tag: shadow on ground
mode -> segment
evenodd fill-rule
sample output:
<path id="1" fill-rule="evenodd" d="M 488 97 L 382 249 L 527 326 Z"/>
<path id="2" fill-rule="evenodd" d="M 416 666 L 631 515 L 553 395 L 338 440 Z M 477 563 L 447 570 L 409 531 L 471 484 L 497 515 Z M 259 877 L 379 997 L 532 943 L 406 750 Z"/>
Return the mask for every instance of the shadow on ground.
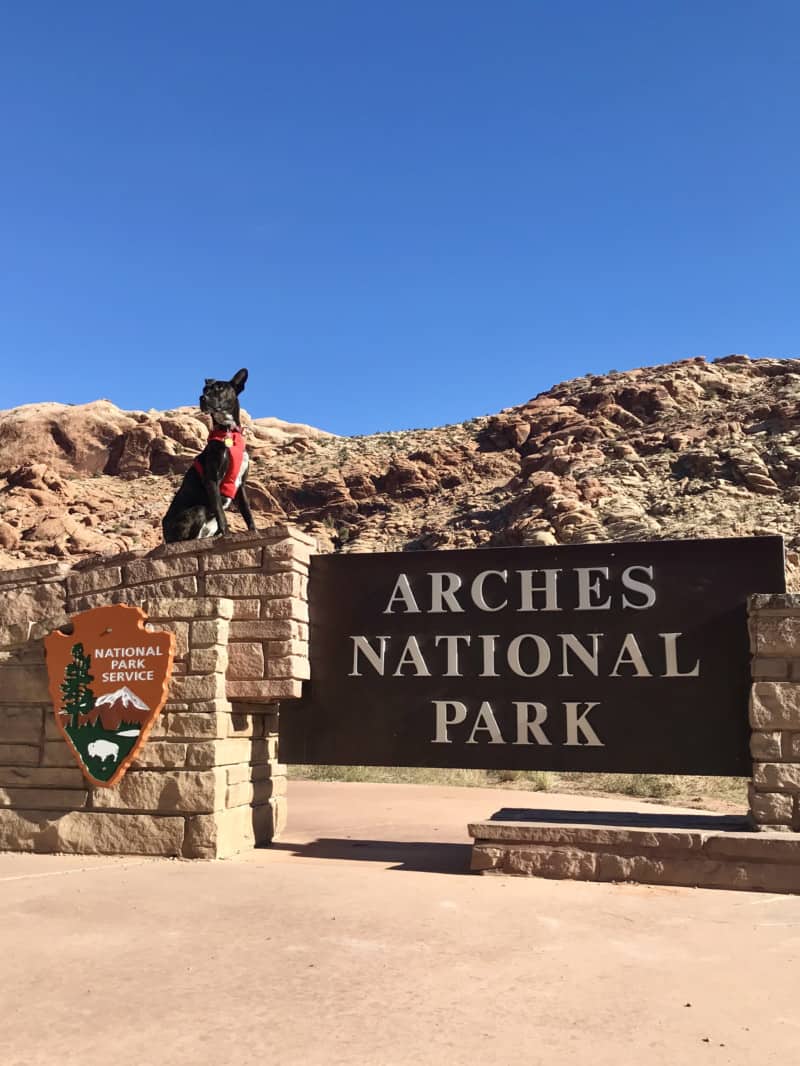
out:
<path id="1" fill-rule="evenodd" d="M 269 845 L 270 850 L 287 852 L 298 858 L 378 863 L 394 870 L 448 874 L 469 874 L 472 848 L 470 844 L 321 837 L 307 842 L 276 841 Z M 726 831 L 743 831 L 748 828 L 745 818 L 733 815 L 691 814 L 649 812 L 584 811 L 520 808 L 508 808 L 497 810 L 488 820 L 498 822 L 533 822 L 557 825 L 589 825 L 652 829 L 678 829 L 715 832 Z"/>
<path id="2" fill-rule="evenodd" d="M 347 839 L 343 838 L 321 838 L 307 843 L 274 842 L 269 846 L 270 850 L 287 851 L 300 858 L 325 859 L 372 862 L 389 865 L 393 870 L 454 874 L 470 874 L 471 845 L 467 844 Z"/>

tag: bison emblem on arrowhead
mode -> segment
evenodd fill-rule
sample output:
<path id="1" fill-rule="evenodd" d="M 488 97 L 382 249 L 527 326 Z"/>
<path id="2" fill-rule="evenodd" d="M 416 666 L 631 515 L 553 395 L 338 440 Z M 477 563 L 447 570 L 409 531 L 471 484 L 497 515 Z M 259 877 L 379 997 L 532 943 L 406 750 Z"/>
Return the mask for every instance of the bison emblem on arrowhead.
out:
<path id="1" fill-rule="evenodd" d="M 44 640 L 50 691 L 57 728 L 66 741 L 86 778 L 95 786 L 110 787 L 118 783 L 145 742 L 157 717 L 166 701 L 174 656 L 175 638 L 169 631 L 154 632 L 145 628 L 146 615 L 140 608 L 123 605 L 107 605 L 73 616 L 71 633 L 53 632 Z"/>

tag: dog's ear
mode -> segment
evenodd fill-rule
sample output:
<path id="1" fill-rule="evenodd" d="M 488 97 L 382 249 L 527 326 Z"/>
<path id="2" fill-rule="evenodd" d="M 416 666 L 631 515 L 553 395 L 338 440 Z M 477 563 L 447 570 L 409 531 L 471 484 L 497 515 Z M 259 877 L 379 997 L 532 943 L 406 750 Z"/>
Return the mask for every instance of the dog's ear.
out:
<path id="1" fill-rule="evenodd" d="M 215 379 L 206 378 L 205 381 L 205 385 L 207 386 L 213 383 L 214 383 Z"/>
<path id="2" fill-rule="evenodd" d="M 238 395 L 244 388 L 248 375 L 248 370 L 245 368 L 241 368 L 231 379 L 230 384 Z"/>

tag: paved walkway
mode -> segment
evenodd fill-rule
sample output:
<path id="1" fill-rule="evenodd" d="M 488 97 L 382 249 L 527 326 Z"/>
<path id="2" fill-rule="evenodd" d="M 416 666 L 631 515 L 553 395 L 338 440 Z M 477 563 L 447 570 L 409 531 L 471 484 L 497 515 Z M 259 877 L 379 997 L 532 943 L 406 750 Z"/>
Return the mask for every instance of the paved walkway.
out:
<path id="1" fill-rule="evenodd" d="M 507 791 L 408 786 L 293 782 L 290 791 L 291 824 L 279 845 L 222 863 L 0 855 L 0 1062 L 5 1066 L 211 1064 L 215 1066 L 469 1064 L 692 1066 L 696 1064 L 789 1065 L 800 1062 L 800 897 L 469 876 L 466 824 L 509 806 L 637 809 L 637 804 Z"/>

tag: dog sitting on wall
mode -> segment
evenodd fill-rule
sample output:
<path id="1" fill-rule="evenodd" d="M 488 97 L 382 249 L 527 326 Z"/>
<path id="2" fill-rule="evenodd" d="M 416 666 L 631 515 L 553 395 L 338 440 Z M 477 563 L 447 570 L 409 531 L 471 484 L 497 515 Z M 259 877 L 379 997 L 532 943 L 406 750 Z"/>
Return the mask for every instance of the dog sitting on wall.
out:
<path id="1" fill-rule="evenodd" d="M 235 500 L 249 530 L 256 529 L 244 487 L 249 463 L 240 421 L 239 396 L 249 375 L 247 369 L 240 369 L 229 382 L 207 379 L 199 403 L 200 409 L 211 417 L 213 425 L 205 448 L 187 472 L 162 522 L 164 540 L 168 543 L 225 535 L 228 531 L 225 512 Z"/>

